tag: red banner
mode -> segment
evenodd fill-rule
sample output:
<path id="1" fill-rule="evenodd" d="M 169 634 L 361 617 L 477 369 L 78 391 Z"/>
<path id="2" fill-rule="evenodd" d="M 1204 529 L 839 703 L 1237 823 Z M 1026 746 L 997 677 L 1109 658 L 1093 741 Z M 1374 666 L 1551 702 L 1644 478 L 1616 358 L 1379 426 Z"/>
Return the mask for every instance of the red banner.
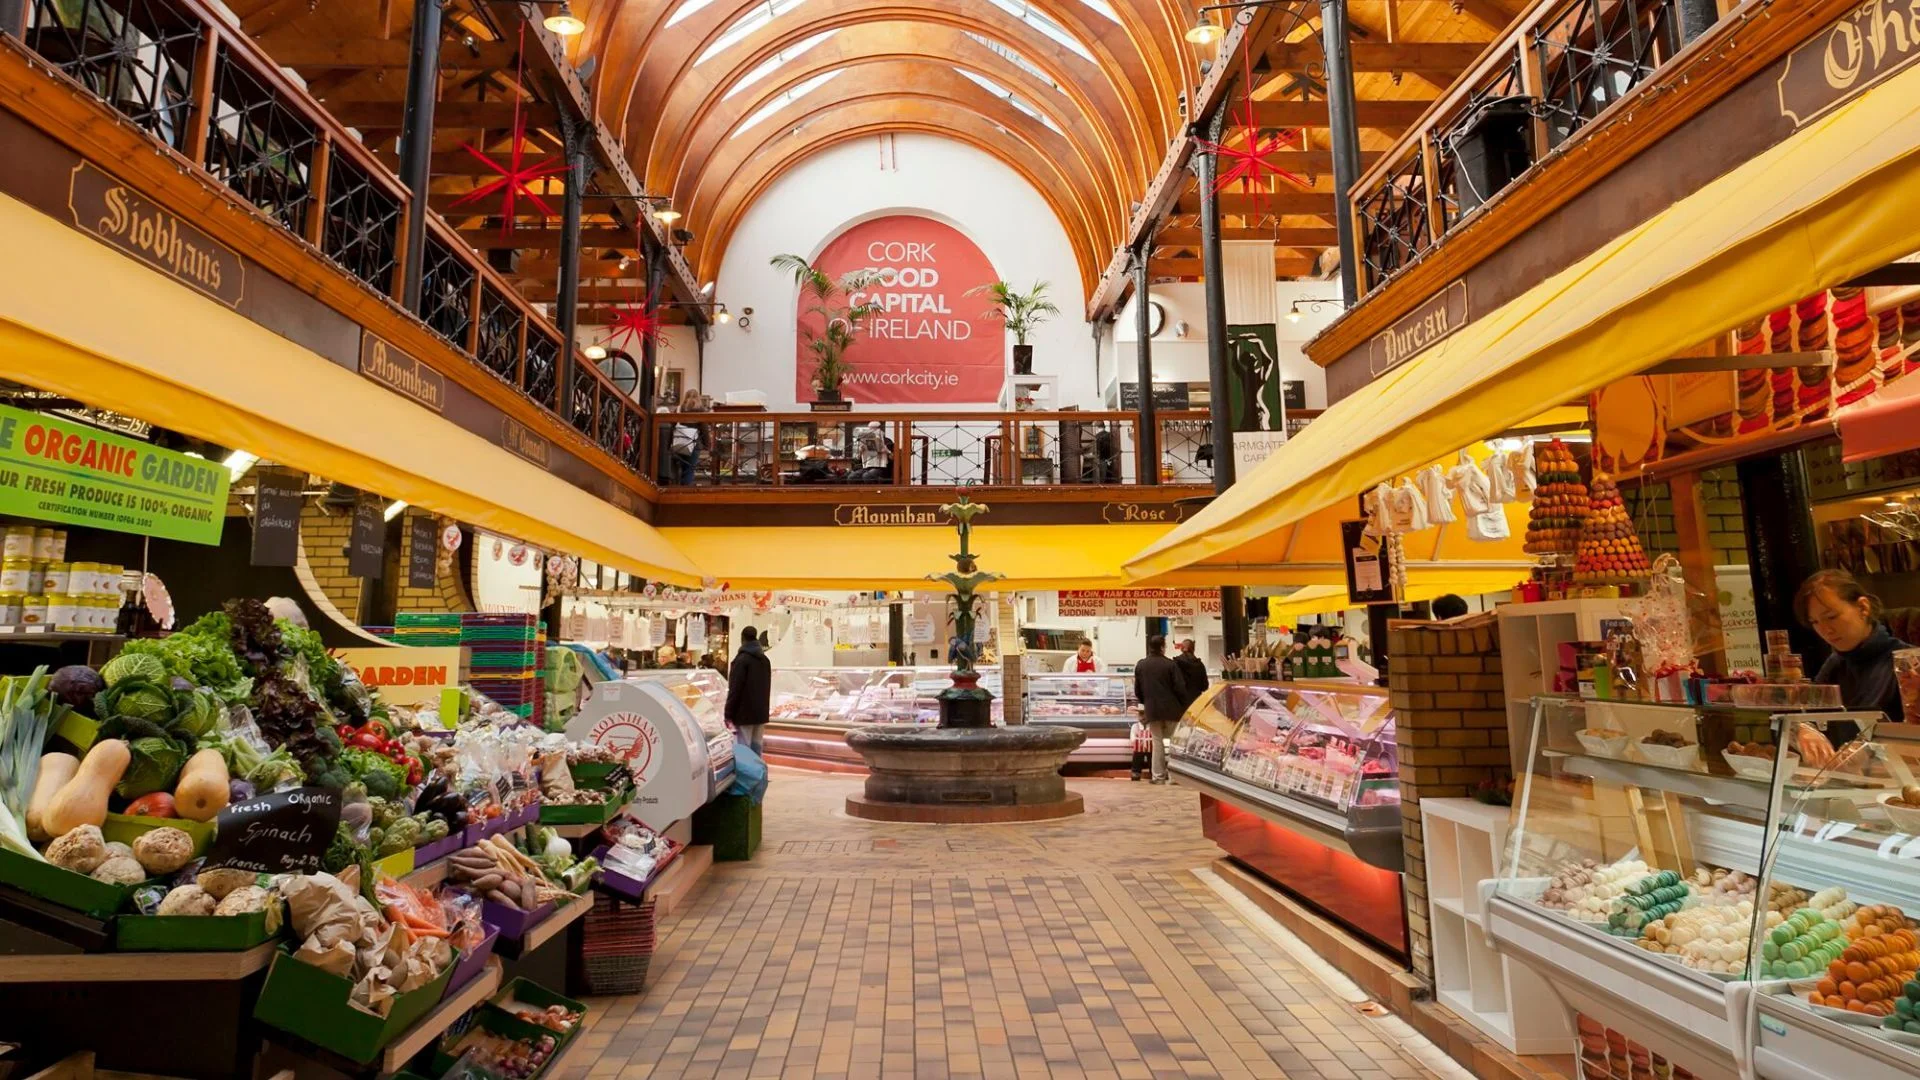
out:
<path id="1" fill-rule="evenodd" d="M 882 308 L 863 323 L 859 338 L 846 354 L 851 367 L 841 391 L 848 399 L 861 404 L 990 403 L 997 400 L 1005 377 L 1008 351 L 1003 327 L 987 314 L 987 298 L 964 295 L 971 289 L 1000 277 L 980 249 L 954 228 L 926 217 L 896 214 L 856 224 L 829 242 L 813 264 L 837 281 L 850 272 L 872 270 L 882 275 L 879 285 L 848 298 L 850 303 L 874 303 Z M 796 398 L 811 401 L 813 361 L 803 339 L 797 343 Z M 818 317 L 803 314 L 808 302 L 802 297 L 796 307 L 801 324 L 819 327 Z"/>

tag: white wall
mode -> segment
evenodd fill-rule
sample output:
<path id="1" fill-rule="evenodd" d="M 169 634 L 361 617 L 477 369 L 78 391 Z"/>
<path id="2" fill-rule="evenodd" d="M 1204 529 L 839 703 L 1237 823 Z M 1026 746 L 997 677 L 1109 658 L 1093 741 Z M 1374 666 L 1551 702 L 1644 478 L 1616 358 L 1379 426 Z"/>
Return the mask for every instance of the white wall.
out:
<path id="1" fill-rule="evenodd" d="M 1305 356 L 1304 346 L 1339 314 L 1339 282 L 1281 281 L 1274 286 L 1282 318 L 1276 325 L 1278 356 L 1284 379 L 1305 381 L 1307 408 L 1326 408 L 1324 371 Z M 1152 363 L 1156 381 L 1207 383 L 1207 334 L 1203 283 L 1169 283 L 1152 286 L 1149 299 L 1162 305 L 1167 313 L 1160 333 L 1152 339 Z M 1138 339 L 1133 300 L 1131 296 L 1114 323 L 1113 362 L 1121 383 L 1137 383 L 1136 343 Z M 1295 300 L 1301 300 L 1299 321 L 1291 321 L 1283 316 Z M 1179 323 L 1187 323 L 1185 336 L 1178 335 Z M 1314 311 L 1308 300 L 1322 300 Z"/>
<path id="2" fill-rule="evenodd" d="M 827 242 L 851 224 L 892 213 L 917 213 L 952 225 L 979 246 L 1001 278 L 1021 288 L 1045 279 L 1063 314 L 1033 334 L 1036 373 L 1061 375 L 1061 402 L 1091 407 L 1097 402 L 1092 342 L 1085 321 L 1079 269 L 1066 235 L 1045 200 L 1016 173 L 988 155 L 960 143 L 928 135 L 901 133 L 895 137 L 894 167 L 883 169 L 872 139 L 857 139 L 826 150 L 794 167 L 755 202 L 731 238 L 720 269 L 716 294 L 736 316 L 734 323 L 718 327 L 706 346 L 704 392 L 718 396 L 736 390 L 762 390 L 770 410 L 790 411 L 805 407 L 795 398 L 795 288 L 790 277 L 768 266 L 770 257 L 784 252 L 814 257 Z M 751 328 L 741 329 L 738 315 L 752 307 Z M 996 407 L 937 405 L 942 410 Z M 962 298 L 962 303 L 985 303 L 979 298 Z"/>

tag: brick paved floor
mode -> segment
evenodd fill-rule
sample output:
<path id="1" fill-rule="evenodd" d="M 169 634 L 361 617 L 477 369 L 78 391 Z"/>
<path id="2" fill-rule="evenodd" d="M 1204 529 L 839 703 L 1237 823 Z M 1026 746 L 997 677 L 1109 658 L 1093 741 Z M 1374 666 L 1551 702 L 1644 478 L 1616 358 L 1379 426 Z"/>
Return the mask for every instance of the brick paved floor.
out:
<path id="1" fill-rule="evenodd" d="M 1201 834 L 1195 794 L 1120 780 L 1072 780 L 1087 799 L 1088 814 L 1064 821 L 1012 826 L 928 826 L 867 822 L 847 817 L 840 807 L 860 778 L 776 769 L 765 811 L 764 844 L 754 862 L 716 866 L 707 883 L 663 929 L 645 994 L 594 1000 L 593 1021 L 568 1071 L 589 1078 L 919 1077 L 1049 1078 L 1288 1077 L 1297 1080 L 1380 1080 L 1431 1076 L 1349 1004 L 1329 993 L 1191 873 L 1220 854 Z"/>

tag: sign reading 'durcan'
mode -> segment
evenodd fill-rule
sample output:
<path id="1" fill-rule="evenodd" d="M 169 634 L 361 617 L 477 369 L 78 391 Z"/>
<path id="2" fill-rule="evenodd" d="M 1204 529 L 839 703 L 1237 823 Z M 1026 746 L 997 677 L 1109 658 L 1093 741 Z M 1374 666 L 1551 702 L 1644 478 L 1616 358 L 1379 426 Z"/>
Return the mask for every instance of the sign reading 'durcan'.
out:
<path id="1" fill-rule="evenodd" d="M 227 469 L 217 463 L 166 450 L 78 423 L 0 405 L 0 515 L 73 524 L 203 544 L 218 544 L 223 529 L 230 477 Z"/>
<path id="2" fill-rule="evenodd" d="M 76 227 L 227 306 L 237 308 L 244 294 L 244 267 L 239 254 L 186 221 L 140 195 L 119 180 L 85 161 L 73 167 L 67 203 Z"/>
<path id="3" fill-rule="evenodd" d="M 1467 288 L 1464 281 L 1455 281 L 1383 330 L 1369 342 L 1369 371 L 1376 377 L 1406 362 L 1450 336 L 1466 324 L 1470 316 Z"/>
<path id="4" fill-rule="evenodd" d="M 301 512 L 304 504 L 304 475 L 272 469 L 263 469 L 258 472 L 253 525 L 253 539 L 250 563 L 255 566 L 292 567 L 298 562 Z"/>
<path id="5" fill-rule="evenodd" d="M 385 522 L 382 505 L 375 501 L 362 498 L 354 506 L 348 545 L 348 568 L 350 574 L 363 578 L 381 578 L 384 571 Z"/>
<path id="6" fill-rule="evenodd" d="M 303 787 L 268 794 L 228 805 L 217 814 L 217 831 L 201 868 L 205 869 L 226 868 L 269 874 L 318 872 L 321 868 L 324 854 L 335 838 L 341 811 L 340 792 L 318 787 Z"/>
<path id="7" fill-rule="evenodd" d="M 874 305 L 878 310 L 861 324 L 858 340 L 845 353 L 851 367 L 840 390 L 848 399 L 864 404 L 983 403 L 996 401 L 1004 381 L 1008 352 L 1004 327 L 989 315 L 986 298 L 966 295 L 970 289 L 998 280 L 998 275 L 981 250 L 952 226 L 921 216 L 901 214 L 872 219 L 852 226 L 828 243 L 813 264 L 836 282 L 849 273 L 872 271 L 879 282 L 846 298 L 849 303 Z M 813 400 L 813 360 L 802 334 L 796 345 L 796 399 Z M 796 317 L 801 326 L 820 330 L 820 316 L 809 314 L 810 297 L 796 296 Z"/>

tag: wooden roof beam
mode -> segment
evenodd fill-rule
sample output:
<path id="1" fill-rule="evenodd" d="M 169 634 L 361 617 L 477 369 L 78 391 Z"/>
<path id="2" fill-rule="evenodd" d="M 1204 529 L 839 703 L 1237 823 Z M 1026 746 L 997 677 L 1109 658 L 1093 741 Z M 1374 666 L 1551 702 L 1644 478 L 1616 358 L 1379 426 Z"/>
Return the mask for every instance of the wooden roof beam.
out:
<path id="1" fill-rule="evenodd" d="M 1350 46 L 1354 69 L 1358 72 L 1439 75 L 1447 82 L 1470 66 L 1485 48 L 1483 43 L 1455 42 L 1356 42 Z M 1323 64 L 1323 52 L 1317 41 L 1278 42 L 1268 49 L 1266 54 L 1275 70 L 1295 70 Z"/>
<path id="2" fill-rule="evenodd" d="M 383 40 L 374 38 L 338 40 L 287 33 L 262 44 L 275 61 L 287 67 L 300 69 L 406 69 L 409 63 L 410 40 Z M 504 43 L 477 42 L 469 47 L 449 40 L 440 50 L 440 66 L 442 70 L 485 72 L 513 69 L 515 63 L 515 47 Z"/>
<path id="3" fill-rule="evenodd" d="M 1332 227 L 1282 227 L 1273 228 L 1227 227 L 1222 229 L 1222 239 L 1226 241 L 1271 241 L 1282 247 L 1333 247 L 1337 242 L 1336 230 Z M 1160 230 L 1155 237 L 1156 245 L 1164 247 L 1184 247 L 1198 249 L 1201 243 L 1201 229 L 1192 227 L 1168 227 Z"/>
<path id="4" fill-rule="evenodd" d="M 1203 276 L 1203 265 L 1200 257 L 1186 258 L 1152 258 L 1149 263 L 1149 276 L 1170 276 L 1198 278 Z M 1290 255 L 1275 257 L 1275 279 L 1308 277 L 1314 273 L 1315 259 Z"/>
<path id="5" fill-rule="evenodd" d="M 1263 128 L 1277 128 L 1326 127 L 1328 123 L 1328 106 L 1324 100 L 1268 100 L 1254 102 L 1254 117 L 1256 125 Z M 1431 100 L 1408 99 L 1404 100 L 1361 100 L 1357 102 L 1356 117 L 1360 128 L 1388 131 L 1396 136 L 1420 118 L 1431 104 Z"/>
<path id="6" fill-rule="evenodd" d="M 434 120 L 436 132 L 454 128 L 511 130 L 516 116 L 514 103 L 510 101 L 441 101 L 436 104 Z M 404 103 L 399 101 L 351 101 L 328 103 L 327 109 L 342 125 L 363 130 L 396 130 L 402 128 Z M 558 125 L 558 110 L 547 104 L 522 102 L 519 107 L 518 116 L 528 127 L 553 127 Z"/>

